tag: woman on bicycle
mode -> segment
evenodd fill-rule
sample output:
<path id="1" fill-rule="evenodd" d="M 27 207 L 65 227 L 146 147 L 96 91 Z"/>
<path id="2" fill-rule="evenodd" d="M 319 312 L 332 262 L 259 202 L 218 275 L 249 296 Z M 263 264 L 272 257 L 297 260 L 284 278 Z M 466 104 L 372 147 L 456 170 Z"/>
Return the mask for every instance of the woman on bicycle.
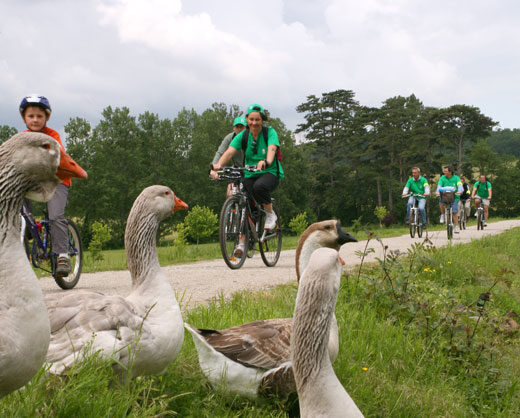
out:
<path id="1" fill-rule="evenodd" d="M 246 114 L 247 128 L 234 137 L 228 148 L 213 167 L 215 171 L 220 170 L 235 154 L 239 150 L 244 149 L 245 165 L 256 167 L 256 171 L 252 172 L 246 170 L 244 174 L 244 185 L 248 191 L 258 203 L 262 204 L 266 212 L 266 218 L 264 228 L 268 230 L 276 227 L 277 217 L 272 208 L 271 194 L 276 188 L 284 175 L 283 169 L 280 162 L 277 158 L 277 151 L 280 146 L 277 133 L 271 126 L 263 129 L 263 123 L 268 120 L 262 105 L 253 104 L 248 107 Z M 242 240 L 236 250 L 236 256 L 241 256 L 245 248 L 245 244 Z M 267 131 L 267 139 L 263 136 Z"/>

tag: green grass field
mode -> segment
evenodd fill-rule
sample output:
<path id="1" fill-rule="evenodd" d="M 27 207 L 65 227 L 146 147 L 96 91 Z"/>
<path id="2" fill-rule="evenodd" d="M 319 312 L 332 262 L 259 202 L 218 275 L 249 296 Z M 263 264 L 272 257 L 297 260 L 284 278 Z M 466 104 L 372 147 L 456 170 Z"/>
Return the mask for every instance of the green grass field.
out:
<path id="1" fill-rule="evenodd" d="M 340 354 L 334 365 L 336 373 L 365 416 L 384 417 L 520 417 L 520 338 L 510 319 L 520 324 L 520 319 L 510 312 L 520 313 L 520 227 L 497 236 L 487 237 L 469 244 L 437 249 L 417 247 L 411 258 L 397 259 L 389 258 L 363 267 L 359 276 L 357 270 L 344 277 L 338 299 L 336 313 L 340 327 Z M 121 384 L 113 378 L 110 365 L 93 359 L 65 378 L 50 377 L 41 372 L 23 389 L 0 400 L 0 416 L 85 416 L 138 417 L 161 416 L 206 417 L 284 417 L 297 414 L 297 401 L 292 397 L 285 405 L 275 400 L 254 400 L 213 391 L 200 371 L 191 335 L 187 334 L 180 354 L 163 376 L 144 377 Z M 262 292 L 242 292 L 229 301 L 219 299 L 188 312 L 184 320 L 196 326 L 210 328 L 222 328 L 257 319 L 292 316 L 297 289 L 294 284 Z"/>

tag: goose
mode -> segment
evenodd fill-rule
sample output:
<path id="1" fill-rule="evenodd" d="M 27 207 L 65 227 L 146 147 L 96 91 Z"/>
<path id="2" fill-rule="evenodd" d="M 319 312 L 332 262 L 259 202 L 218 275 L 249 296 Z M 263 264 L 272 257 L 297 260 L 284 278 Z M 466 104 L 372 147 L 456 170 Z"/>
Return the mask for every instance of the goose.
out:
<path id="1" fill-rule="evenodd" d="M 340 258 L 337 250 L 329 248 L 318 248 L 312 254 L 308 265 L 301 278 L 298 290 L 293 318 L 293 329 L 290 337 L 292 368 L 299 398 L 300 414 L 301 418 L 312 417 L 341 417 L 346 418 L 363 417 L 361 412 L 340 382 L 334 372 L 328 351 L 329 331 L 331 326 L 339 288 L 341 275 L 341 266 L 344 262 Z"/>
<path id="2" fill-rule="evenodd" d="M 104 358 L 113 360 L 115 372 L 124 378 L 150 374 L 162 374 L 176 357 L 182 346 L 184 335 L 183 321 L 180 309 L 173 290 L 159 264 L 156 246 L 157 229 L 160 221 L 179 209 L 188 209 L 186 203 L 176 197 L 170 187 L 155 185 L 144 189 L 136 199 L 129 214 L 125 234 L 125 247 L 128 266 L 132 281 L 132 292 L 126 297 L 115 295 L 108 296 L 97 292 L 85 291 L 63 295 L 59 294 L 48 295 L 45 300 L 48 309 L 51 326 L 51 339 L 47 356 L 50 374 L 61 374 L 76 363 L 80 363 L 88 355 L 95 352 Z"/>
<path id="3" fill-rule="evenodd" d="M 200 329 L 186 323 L 185 327 L 191 334 L 198 353 L 199 363 L 203 372 L 213 386 L 235 393 L 251 397 L 276 395 L 283 398 L 296 390 L 290 362 L 290 338 L 293 318 L 274 318 L 276 319 L 259 320 L 222 330 Z M 308 227 L 300 237 L 296 251 L 296 269 L 298 280 L 300 273 L 308 263 L 313 250 L 322 247 L 330 247 L 338 250 L 343 243 L 357 241 L 354 237 L 342 230 L 340 220 L 329 220 L 315 223 Z M 334 320 L 334 327 L 330 335 L 329 353 L 333 362 L 336 358 L 339 350 L 339 342 L 337 324 Z"/>
<path id="4" fill-rule="evenodd" d="M 20 208 L 24 196 L 40 201 L 48 201 L 52 196 L 58 184 L 66 178 L 75 177 L 86 178 L 86 172 L 70 158 L 53 138 L 42 133 L 24 132 L 15 135 L 0 146 L 0 398 L 25 385 L 43 365 L 50 339 L 50 326 L 42 291 L 37 278 L 29 264 L 19 237 L 20 231 Z"/>

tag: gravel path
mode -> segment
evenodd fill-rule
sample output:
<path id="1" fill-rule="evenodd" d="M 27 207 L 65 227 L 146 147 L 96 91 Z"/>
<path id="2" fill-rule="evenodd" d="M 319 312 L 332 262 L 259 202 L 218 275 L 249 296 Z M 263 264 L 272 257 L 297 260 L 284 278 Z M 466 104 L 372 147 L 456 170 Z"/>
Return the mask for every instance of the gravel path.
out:
<path id="1" fill-rule="evenodd" d="M 163 268 L 169 278 L 171 285 L 178 293 L 178 298 L 184 310 L 207 302 L 221 294 L 227 297 L 240 290 L 255 290 L 272 288 L 278 285 L 296 280 L 294 264 L 295 250 L 282 251 L 278 264 L 273 268 L 268 268 L 264 265 L 258 252 L 238 270 L 232 270 L 227 267 L 222 259 L 204 261 L 182 265 L 167 266 Z M 74 292 L 78 290 L 93 290 L 108 294 L 119 294 L 125 296 L 129 294 L 131 289 L 130 273 L 126 270 L 82 274 L 78 286 L 67 292 Z M 520 220 L 509 220 L 491 223 L 484 231 L 478 231 L 475 226 L 468 229 L 458 234 L 454 234 L 453 244 L 465 243 L 484 236 L 495 235 L 515 227 L 520 227 Z M 364 250 L 367 241 L 363 241 L 356 243 L 348 243 L 341 248 L 340 255 L 349 267 L 360 263 L 360 258 L 354 254 L 357 250 Z M 411 239 L 409 235 L 383 239 L 384 244 L 388 246 L 388 250 L 398 250 L 404 252 L 415 242 L 421 242 L 424 238 Z M 428 237 L 436 247 L 447 245 L 446 230 L 429 232 Z M 63 292 L 55 283 L 52 278 L 48 277 L 40 280 L 44 293 L 52 293 Z M 375 252 L 366 257 L 366 262 L 375 261 L 375 257 L 382 257 L 382 247 L 377 241 L 371 241 L 368 248 L 374 248 Z"/>

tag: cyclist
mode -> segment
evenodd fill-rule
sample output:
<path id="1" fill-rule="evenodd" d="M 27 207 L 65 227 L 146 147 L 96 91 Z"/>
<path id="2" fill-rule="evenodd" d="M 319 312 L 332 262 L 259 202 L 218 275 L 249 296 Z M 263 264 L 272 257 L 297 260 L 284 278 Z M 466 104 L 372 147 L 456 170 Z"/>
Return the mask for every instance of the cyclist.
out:
<path id="1" fill-rule="evenodd" d="M 245 129 L 247 124 L 245 117 L 235 117 L 233 124 L 233 131 L 224 137 L 214 157 L 210 167 L 211 167 L 218 162 L 220 158 L 228 148 L 232 140 L 237 135 Z M 243 150 L 237 150 L 237 152 L 232 158 L 232 162 L 234 167 L 242 167 L 244 160 Z M 214 170 L 210 168 L 209 176 L 215 180 L 218 178 L 218 174 Z M 232 193 L 232 183 L 228 184 L 226 196 L 230 197 Z"/>
<path id="2" fill-rule="evenodd" d="M 475 200 L 475 205 L 477 209 L 482 202 L 484 209 L 484 226 L 487 226 L 487 222 L 489 213 L 489 209 L 490 201 L 492 197 L 492 186 L 484 174 L 480 174 L 479 179 L 475 184 L 472 192 L 472 196 Z"/>
<path id="3" fill-rule="evenodd" d="M 420 168 L 414 167 L 412 170 L 412 177 L 408 179 L 402 193 L 403 197 L 407 196 L 409 192 L 422 195 L 417 197 L 418 201 L 418 207 L 422 222 L 423 228 L 426 228 L 426 213 L 425 208 L 426 202 L 426 198 L 430 193 L 430 188 L 428 184 L 427 179 L 419 174 L 421 173 Z M 411 195 L 408 200 L 406 218 L 405 223 L 410 224 L 410 210 L 414 203 L 415 197 Z"/>
<path id="4" fill-rule="evenodd" d="M 452 187 L 456 191 L 454 201 L 451 205 L 452 212 L 453 216 L 453 222 L 455 226 L 454 231 L 456 233 L 460 233 L 460 229 L 458 225 L 458 206 L 460 199 L 460 194 L 463 192 L 461 180 L 458 176 L 454 174 L 453 167 L 449 165 L 443 167 L 444 175 L 440 177 L 437 187 L 436 195 L 440 197 L 440 188 L 447 187 Z M 445 223 L 445 205 L 440 198 L 439 202 L 441 212 L 440 223 Z"/>
<path id="5" fill-rule="evenodd" d="M 266 230 L 275 229 L 277 217 L 272 208 L 271 193 L 278 185 L 284 174 L 282 166 L 276 155 L 279 147 L 278 133 L 271 127 L 263 128 L 263 123 L 268 120 L 264 108 L 258 104 L 252 104 L 247 108 L 246 116 L 248 128 L 235 136 L 228 148 L 212 168 L 216 171 L 222 168 L 242 147 L 244 133 L 248 136 L 244 137 L 245 151 L 245 165 L 256 166 L 257 171 L 253 172 L 245 171 L 244 176 L 244 186 L 252 197 L 265 208 L 266 214 L 264 227 Z M 241 237 L 234 256 L 241 257 L 245 249 L 245 237 Z M 267 131 L 267 138 L 263 135 Z"/>
<path id="6" fill-rule="evenodd" d="M 53 196 L 47 203 L 48 211 L 52 232 L 52 240 L 51 245 L 54 253 L 58 255 L 56 270 L 56 275 L 62 277 L 68 276 L 70 272 L 71 268 L 68 252 L 68 225 L 64 214 L 68 199 L 68 194 L 71 183 L 70 177 L 59 184 Z M 52 110 L 48 99 L 44 96 L 33 94 L 23 98 L 20 104 L 19 109 L 22 118 L 28 129 L 25 131 L 41 132 L 50 136 L 57 141 L 62 149 L 64 148 L 59 135 L 56 131 L 46 126 L 46 124 L 50 117 Z M 25 203 L 29 212 L 31 209 L 30 202 L 26 199 Z"/>
<path id="7" fill-rule="evenodd" d="M 469 219 L 471 208 L 470 204 L 471 198 L 470 189 L 468 184 L 465 180 L 461 175 L 460 179 L 462 184 L 463 190 L 462 194 L 460 196 L 460 203 L 459 208 L 460 210 L 464 209 L 465 211 L 466 219 Z"/>

